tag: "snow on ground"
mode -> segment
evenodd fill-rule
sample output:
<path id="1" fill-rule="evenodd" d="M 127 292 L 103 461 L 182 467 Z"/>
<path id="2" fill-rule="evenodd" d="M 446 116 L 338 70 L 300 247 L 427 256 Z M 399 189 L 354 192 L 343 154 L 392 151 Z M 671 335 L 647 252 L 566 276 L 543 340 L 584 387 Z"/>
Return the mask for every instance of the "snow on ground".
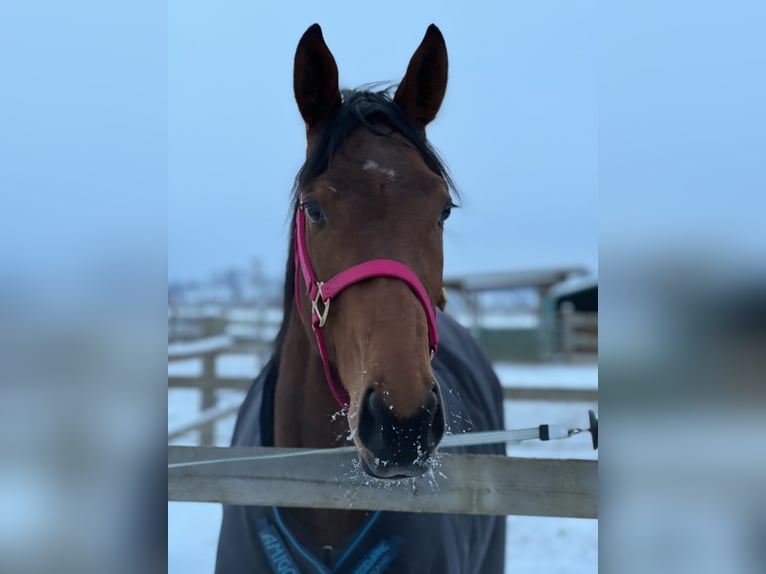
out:
<path id="1" fill-rule="evenodd" d="M 506 574 L 596 574 L 598 570 L 598 520 L 541 517 L 509 516 L 507 520 L 506 551 Z"/>
<path id="2" fill-rule="evenodd" d="M 498 362 L 493 364 L 494 369 L 499 379 L 504 386 L 521 386 L 525 387 L 554 388 L 595 389 L 598 385 L 598 366 L 594 364 L 562 364 L 514 363 Z"/>
<path id="3" fill-rule="evenodd" d="M 215 565 L 215 556 L 222 513 L 222 506 L 217 504 L 190 502 L 168 502 L 168 574 L 213 574 Z"/>
<path id="4" fill-rule="evenodd" d="M 223 378 L 256 377 L 262 365 L 256 355 L 229 354 L 221 354 L 216 359 L 216 375 Z M 178 360 L 168 364 L 168 376 L 182 376 L 187 377 L 200 376 L 202 371 L 202 360 L 198 358 L 192 358 L 188 359 Z"/>
<path id="5" fill-rule="evenodd" d="M 506 314 L 498 313 L 484 316 L 480 316 L 476 322 L 475 326 L 487 329 L 534 329 L 538 328 L 540 321 L 539 317 L 537 313 L 526 313 L 512 312 Z M 474 326 L 474 317 L 468 313 L 456 313 L 451 315 L 463 325 L 469 327 Z"/>
<path id="6" fill-rule="evenodd" d="M 168 428 L 174 428 L 194 420 L 200 409 L 200 392 L 194 389 L 182 388 L 168 389 Z M 256 355 L 224 354 L 216 357 L 216 375 L 223 378 L 255 378 L 261 367 L 260 361 Z M 168 363 L 168 376 L 176 376 L 194 377 L 201 375 L 202 363 L 201 359 L 194 358 Z M 235 417 L 231 416 L 216 422 L 215 446 L 228 446 L 234 427 Z M 235 390 L 217 390 L 218 406 L 227 406 L 241 404 L 246 392 Z M 177 445 L 198 445 L 198 435 L 196 431 L 173 440 L 170 444 Z"/>
<path id="7" fill-rule="evenodd" d="M 507 524 L 506 573 L 519 572 L 534 574 L 584 574 L 598 572 L 598 520 L 540 517 L 508 516 Z M 168 573 L 205 574 L 213 572 L 218 532 L 222 512 L 219 504 L 168 502 Z M 546 365 L 497 363 L 495 367 L 501 381 L 507 386 L 596 388 L 598 380 L 597 365 Z M 598 412 L 596 403 L 525 401 L 505 402 L 506 428 L 527 428 L 546 423 L 579 428 L 588 426 L 588 408 Z M 597 459 L 589 434 L 585 433 L 568 439 L 548 442 L 532 441 L 508 445 L 507 452 L 510 456 Z M 168 425 L 172 426 L 193 420 L 199 408 L 199 392 L 191 389 L 170 389 L 168 393 Z M 222 355 L 217 360 L 217 371 L 220 376 L 234 377 L 255 376 L 260 366 L 256 357 L 243 355 Z M 195 376 L 200 373 L 201 363 L 197 358 L 168 364 L 168 373 L 177 376 Z M 227 446 L 233 430 L 234 416 L 217 423 L 216 445 Z M 219 403 L 225 405 L 239 403 L 245 395 L 240 391 L 218 391 Z M 197 445 L 196 433 L 190 433 L 171 444 Z"/>
<path id="8" fill-rule="evenodd" d="M 169 389 L 168 394 L 168 429 L 175 429 L 182 425 L 192 422 L 196 417 L 200 407 L 200 393 L 194 389 Z M 235 415 L 216 421 L 216 426 L 214 446 L 228 446 L 234 429 Z M 218 399 L 218 405 L 223 407 L 239 405 L 245 397 L 245 392 L 234 390 L 220 390 L 216 392 Z M 191 446 L 198 445 L 198 431 L 192 431 L 169 442 L 169 444 Z"/>
<path id="9" fill-rule="evenodd" d="M 254 326 L 243 324 L 230 323 L 226 328 L 227 335 L 238 338 L 254 340 L 273 341 L 277 336 L 280 325 L 264 326 Z"/>
<path id="10" fill-rule="evenodd" d="M 221 335 L 193 341 L 185 342 L 176 342 L 168 344 L 168 356 L 172 357 L 176 355 L 193 354 L 203 353 L 221 348 L 226 348 L 232 344 L 232 340 L 227 336 Z"/>

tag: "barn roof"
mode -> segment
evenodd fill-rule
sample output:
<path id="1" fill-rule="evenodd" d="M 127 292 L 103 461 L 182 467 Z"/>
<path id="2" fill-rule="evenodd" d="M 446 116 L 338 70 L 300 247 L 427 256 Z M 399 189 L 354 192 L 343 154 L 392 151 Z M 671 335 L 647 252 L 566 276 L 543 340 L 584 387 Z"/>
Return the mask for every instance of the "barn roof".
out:
<path id="1" fill-rule="evenodd" d="M 504 272 L 463 275 L 444 279 L 444 286 L 449 289 L 472 292 L 505 290 L 517 288 L 531 288 L 550 287 L 573 277 L 587 275 L 587 269 L 580 266 L 571 267 L 553 268 Z"/>

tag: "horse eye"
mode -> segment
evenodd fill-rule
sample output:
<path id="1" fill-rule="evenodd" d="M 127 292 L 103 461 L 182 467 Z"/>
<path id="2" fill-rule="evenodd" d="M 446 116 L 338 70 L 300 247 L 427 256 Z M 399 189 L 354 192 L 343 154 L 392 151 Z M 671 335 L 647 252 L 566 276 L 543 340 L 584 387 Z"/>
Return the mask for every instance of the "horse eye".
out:
<path id="1" fill-rule="evenodd" d="M 439 226 L 443 226 L 444 222 L 448 219 L 451 214 L 452 208 L 456 206 L 450 202 L 443 208 L 438 222 Z"/>
<path id="2" fill-rule="evenodd" d="M 325 221 L 326 219 L 325 215 L 321 207 L 318 202 L 312 201 L 301 204 L 301 208 L 305 211 L 310 221 L 315 224 L 320 223 Z"/>

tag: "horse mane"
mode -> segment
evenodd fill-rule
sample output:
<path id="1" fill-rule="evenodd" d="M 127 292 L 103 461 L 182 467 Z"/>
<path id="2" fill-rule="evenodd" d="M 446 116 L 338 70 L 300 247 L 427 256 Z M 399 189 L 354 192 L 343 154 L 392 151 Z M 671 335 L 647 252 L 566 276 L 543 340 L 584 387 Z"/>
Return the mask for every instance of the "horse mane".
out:
<path id="1" fill-rule="evenodd" d="M 373 134 L 384 137 L 390 137 L 392 133 L 399 133 L 419 152 L 429 169 L 444 179 L 450 189 L 459 198 L 459 193 L 441 157 L 426 138 L 425 130 L 413 122 L 393 100 L 390 93 L 394 85 L 374 92 L 369 85 L 355 90 L 343 90 L 341 105 L 322 127 L 312 151 L 296 176 L 291 194 L 291 214 L 295 214 L 300 191 L 327 170 L 333 157 L 354 130 L 361 127 Z M 268 363 L 269 368 L 278 366 L 283 343 L 288 329 L 288 321 L 294 301 L 294 237 L 295 219 L 291 217 L 288 255 L 285 274 L 282 323 L 276 338 L 273 353 Z"/>

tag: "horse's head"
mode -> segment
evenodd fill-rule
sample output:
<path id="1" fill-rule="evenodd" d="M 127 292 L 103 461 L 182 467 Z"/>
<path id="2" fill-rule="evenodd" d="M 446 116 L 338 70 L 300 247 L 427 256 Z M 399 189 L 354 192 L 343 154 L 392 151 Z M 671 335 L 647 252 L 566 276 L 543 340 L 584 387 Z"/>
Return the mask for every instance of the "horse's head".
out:
<path id="1" fill-rule="evenodd" d="M 443 99 L 447 80 L 447 54 L 443 38 L 436 26 L 430 26 L 392 100 L 382 93 L 350 92 L 341 97 L 335 60 L 324 42 L 319 25 L 312 26 L 302 37 L 295 56 L 294 86 L 297 103 L 307 127 L 307 161 L 298 177 L 297 194 L 305 241 L 305 250 L 316 278 L 323 281 L 364 262 L 389 259 L 407 265 L 424 289 L 419 298 L 414 288 L 400 278 L 377 276 L 353 283 L 332 298 L 326 321 L 319 328 L 326 343 L 329 371 L 347 393 L 349 426 L 366 472 L 381 479 L 421 475 L 445 431 L 445 417 L 442 397 L 430 363 L 428 312 L 433 314 L 442 292 L 442 228 L 452 206 L 449 179 L 441 163 L 425 139 L 425 126 L 435 117 Z M 304 319 L 312 309 L 308 291 L 299 280 Z M 314 338 L 310 324 L 305 321 L 308 337 Z"/>

